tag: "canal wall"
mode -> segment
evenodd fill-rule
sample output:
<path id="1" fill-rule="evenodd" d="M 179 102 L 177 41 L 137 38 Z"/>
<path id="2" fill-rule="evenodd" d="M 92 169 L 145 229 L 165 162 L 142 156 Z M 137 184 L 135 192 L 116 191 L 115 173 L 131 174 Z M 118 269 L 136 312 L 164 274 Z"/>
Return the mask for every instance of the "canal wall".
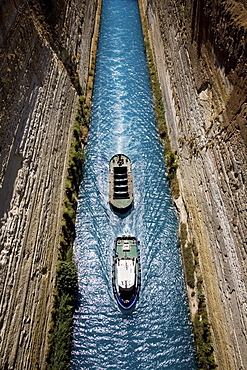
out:
<path id="1" fill-rule="evenodd" d="M 57 256 L 60 236 L 65 184 L 70 146 L 80 95 L 84 95 L 88 78 L 91 42 L 94 28 L 97 1 L 82 0 L 62 1 L 52 0 L 48 2 L 39 1 L 12 0 L 1 3 L 0 16 L 0 133 L 1 137 L 0 148 L 0 315 L 0 369 L 44 369 L 47 350 L 47 340 L 52 308 Z"/>
<path id="2" fill-rule="evenodd" d="M 85 93 L 88 76 L 91 41 L 94 25 L 97 1 L 44 1 L 11 0 L 0 5 L 0 57 L 1 63 L 0 86 L 0 223 L 0 369 L 44 369 L 57 256 L 59 242 L 68 154 L 74 121 L 77 112 L 79 95 Z M 174 200 L 182 223 L 187 225 L 189 240 L 196 243 L 199 253 L 199 262 L 213 335 L 216 359 L 220 369 L 237 369 L 246 367 L 246 296 L 246 184 L 246 111 L 246 64 L 246 1 L 218 1 L 208 0 L 173 1 L 141 0 L 141 5 L 148 19 L 150 36 L 157 66 L 171 144 L 179 159 L 178 175 L 181 196 Z M 188 287 L 192 319 L 195 312 L 197 303 Z"/>
<path id="3" fill-rule="evenodd" d="M 245 369 L 247 362 L 247 325 L 246 310 L 247 306 L 246 235 L 246 221 L 247 217 L 246 206 L 247 155 L 246 146 L 247 132 L 246 125 L 247 99 L 246 76 L 247 4 L 243 1 L 172 1 L 160 2 L 156 0 L 144 1 L 139 3 L 148 20 L 149 32 L 161 87 L 166 118 L 172 148 L 177 155 L 179 166 L 177 172 L 181 196 L 174 198 L 181 224 L 186 225 L 188 241 L 196 245 L 199 255 L 194 257 L 195 279 L 202 281 L 213 338 L 214 352 L 219 369 Z M 192 321 L 196 313 L 198 301 L 194 291 L 188 285 L 188 292 Z"/>

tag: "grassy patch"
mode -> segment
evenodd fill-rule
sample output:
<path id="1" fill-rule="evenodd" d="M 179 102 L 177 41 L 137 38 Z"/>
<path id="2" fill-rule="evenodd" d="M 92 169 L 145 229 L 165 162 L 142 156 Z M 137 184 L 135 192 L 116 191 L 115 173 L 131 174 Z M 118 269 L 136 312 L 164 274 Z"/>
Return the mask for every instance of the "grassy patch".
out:
<path id="1" fill-rule="evenodd" d="M 181 223 L 180 226 L 180 237 L 179 237 L 182 250 L 184 269 L 186 282 L 193 290 L 195 287 L 195 272 L 194 251 L 194 243 L 187 243 L 187 227 L 185 223 Z"/>
<path id="2" fill-rule="evenodd" d="M 217 368 L 214 357 L 213 353 L 214 349 L 213 347 L 210 326 L 208 319 L 205 298 L 204 293 L 200 290 L 198 290 L 198 311 L 195 316 L 193 323 L 193 330 L 196 347 L 197 351 L 196 350 L 198 369 L 202 370 L 215 369 Z"/>
<path id="3" fill-rule="evenodd" d="M 187 226 L 186 224 L 181 222 L 180 225 L 180 236 L 179 234 L 180 243 L 182 247 L 182 248 L 186 245 L 187 239 Z"/>
<path id="4" fill-rule="evenodd" d="M 195 272 L 194 259 L 192 245 L 191 243 L 188 243 L 188 245 L 183 247 L 183 251 L 184 267 L 185 271 L 186 279 L 187 284 L 193 289 L 195 288 Z"/>
<path id="5" fill-rule="evenodd" d="M 65 193 L 61 234 L 56 273 L 56 284 L 54 294 L 54 304 L 52 314 L 52 318 L 50 326 L 47 361 L 47 370 L 64 370 L 70 368 L 71 346 L 73 317 L 78 283 L 77 270 L 73 255 L 73 244 L 75 237 L 75 228 L 77 201 L 77 197 L 82 174 L 82 166 L 84 159 L 84 152 L 82 148 L 81 133 L 81 127 L 85 124 L 82 103 L 83 99 L 81 98 L 77 116 L 74 124 L 73 133 L 74 134 L 71 147 L 68 164 L 68 171 L 65 189 Z"/>
<path id="6" fill-rule="evenodd" d="M 168 178 L 170 185 L 171 191 L 173 195 L 176 199 L 178 198 L 180 194 L 179 189 L 179 185 L 176 172 L 178 167 L 178 158 L 176 154 L 171 150 L 165 155 L 167 170 L 168 174 Z"/>
<path id="7" fill-rule="evenodd" d="M 57 285 L 54 309 L 53 310 L 53 325 L 50 332 L 50 352 L 47 360 L 48 364 L 47 369 L 52 370 L 57 370 L 70 369 L 71 340 L 74 308 L 74 304 L 75 294 L 77 290 L 77 270 L 74 261 L 73 260 L 60 261 L 58 262 L 57 271 Z"/>
<path id="8" fill-rule="evenodd" d="M 198 250 L 195 243 L 188 243 L 187 227 L 185 223 L 180 223 L 180 233 L 179 237 L 182 250 L 184 264 L 185 278 L 186 282 L 191 289 L 196 289 L 197 295 L 198 309 L 192 322 L 193 327 L 193 331 L 196 349 L 196 354 L 198 369 L 203 370 L 208 370 L 215 369 L 217 366 L 214 359 L 213 350 L 212 339 L 208 317 L 205 296 L 203 290 L 203 279 L 199 272 L 199 263 Z M 198 279 L 196 284 L 195 276 Z M 195 291 L 193 291 L 193 296 L 195 295 Z"/>

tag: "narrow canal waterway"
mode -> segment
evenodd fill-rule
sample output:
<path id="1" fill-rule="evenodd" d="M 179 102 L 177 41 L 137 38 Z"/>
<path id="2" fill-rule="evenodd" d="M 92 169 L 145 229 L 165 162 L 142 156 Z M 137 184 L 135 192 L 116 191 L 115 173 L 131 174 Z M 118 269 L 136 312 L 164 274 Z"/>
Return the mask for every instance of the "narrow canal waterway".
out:
<path id="1" fill-rule="evenodd" d="M 137 0 L 103 0 L 102 12 L 91 120 L 86 162 L 78 207 L 75 249 L 79 272 L 79 305 L 75 315 L 74 339 L 72 358 L 72 369 L 119 369 L 123 370 L 146 369 L 196 369 L 188 307 L 186 297 L 176 232 L 177 228 L 177 220 L 172 205 L 164 167 L 162 146 L 159 141 L 154 114 Z M 141 244 L 142 284 L 139 300 L 132 314 L 126 315 L 121 313 L 113 296 L 112 287 L 112 252 L 115 238 L 123 234 L 130 234 L 137 237 Z M 132 212 L 125 218 L 121 219 L 111 211 L 108 202 L 108 167 L 110 158 L 117 153 L 123 153 L 132 160 L 135 203 Z"/>

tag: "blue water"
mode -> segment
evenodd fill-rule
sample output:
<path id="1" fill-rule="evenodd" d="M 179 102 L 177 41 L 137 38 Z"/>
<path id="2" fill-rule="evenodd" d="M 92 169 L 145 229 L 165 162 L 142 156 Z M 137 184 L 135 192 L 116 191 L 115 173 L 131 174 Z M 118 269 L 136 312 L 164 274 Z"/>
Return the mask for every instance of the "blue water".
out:
<path id="1" fill-rule="evenodd" d="M 79 306 L 75 314 L 74 339 L 72 357 L 72 369 L 122 369 L 152 369 L 196 369 L 195 363 L 191 330 L 177 238 L 177 221 L 171 201 L 163 158 L 163 149 L 158 137 L 154 115 L 152 96 L 150 88 L 137 0 L 103 0 L 103 4 L 92 111 L 87 156 L 78 207 L 75 249 L 79 272 Z M 115 237 L 124 234 L 131 234 L 137 237 L 141 243 L 142 285 L 139 300 L 134 311 L 129 316 L 121 313 L 113 296 L 112 287 L 112 252 Z M 116 153 L 123 153 L 131 159 L 133 168 L 134 199 L 134 208 L 128 216 L 121 219 L 111 211 L 108 202 L 108 166 L 110 158 Z"/>

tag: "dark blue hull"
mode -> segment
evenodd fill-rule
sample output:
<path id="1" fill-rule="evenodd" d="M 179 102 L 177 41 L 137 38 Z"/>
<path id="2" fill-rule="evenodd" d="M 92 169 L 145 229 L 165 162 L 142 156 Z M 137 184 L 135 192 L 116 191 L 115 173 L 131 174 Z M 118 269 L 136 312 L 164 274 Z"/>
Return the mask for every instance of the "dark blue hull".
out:
<path id="1" fill-rule="evenodd" d="M 135 237 L 129 236 L 120 236 L 115 241 L 115 245 L 113 259 L 113 268 L 112 272 L 113 274 L 112 278 L 113 290 L 114 296 L 121 310 L 128 312 L 133 309 L 137 301 L 139 295 L 141 284 L 141 272 L 139 242 Z"/>
<path id="2" fill-rule="evenodd" d="M 122 310 L 127 311 L 133 308 L 134 308 L 135 305 L 137 301 L 139 295 L 140 287 L 138 286 L 135 293 L 134 294 L 131 299 L 128 303 L 129 304 L 125 304 L 124 302 L 119 295 L 116 290 L 116 289 L 115 285 L 113 289 L 114 290 L 114 294 L 115 298 L 116 299 L 119 306 Z"/>

